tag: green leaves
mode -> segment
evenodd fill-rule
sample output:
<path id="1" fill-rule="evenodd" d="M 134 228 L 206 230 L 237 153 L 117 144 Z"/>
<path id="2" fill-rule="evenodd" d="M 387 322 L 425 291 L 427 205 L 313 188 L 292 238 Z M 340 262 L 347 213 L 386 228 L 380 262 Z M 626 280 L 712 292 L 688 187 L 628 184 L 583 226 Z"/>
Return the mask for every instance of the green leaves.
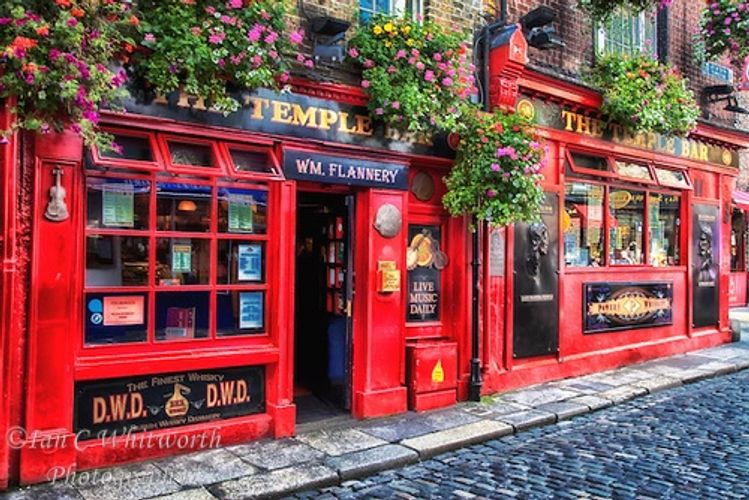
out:
<path id="1" fill-rule="evenodd" d="M 578 0 L 578 4 L 579 8 L 588 14 L 594 20 L 605 23 L 617 9 L 623 9 L 635 14 L 663 5 L 671 4 L 670 0 Z"/>
<path id="2" fill-rule="evenodd" d="M 634 132 L 655 132 L 668 135 L 686 135 L 695 128 L 700 111 L 692 92 L 688 87 L 687 82 L 674 68 L 664 65 L 645 55 L 632 56 L 615 54 L 608 54 L 598 59 L 587 79 L 603 91 L 603 103 L 601 111 L 611 121 L 625 126 Z"/>

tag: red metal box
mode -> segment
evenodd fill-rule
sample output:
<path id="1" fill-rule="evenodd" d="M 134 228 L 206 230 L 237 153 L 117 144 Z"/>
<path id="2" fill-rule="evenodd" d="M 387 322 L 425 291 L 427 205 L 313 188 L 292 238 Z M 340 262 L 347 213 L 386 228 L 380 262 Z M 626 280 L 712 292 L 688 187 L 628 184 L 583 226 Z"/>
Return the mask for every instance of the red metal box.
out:
<path id="1" fill-rule="evenodd" d="M 432 341 L 407 344 L 407 381 L 409 393 L 409 409 L 417 411 L 423 411 L 455 404 L 457 396 L 457 342 Z"/>

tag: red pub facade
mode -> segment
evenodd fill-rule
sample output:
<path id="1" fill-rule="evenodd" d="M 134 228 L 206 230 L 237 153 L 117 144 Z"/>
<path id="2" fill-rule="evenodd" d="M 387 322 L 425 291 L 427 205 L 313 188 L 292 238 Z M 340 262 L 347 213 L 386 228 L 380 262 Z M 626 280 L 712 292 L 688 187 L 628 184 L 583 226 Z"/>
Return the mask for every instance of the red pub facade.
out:
<path id="1" fill-rule="evenodd" d="M 471 240 L 467 220 L 449 217 L 440 203 L 451 162 L 450 138 L 422 142 L 388 132 L 365 114 L 363 93 L 350 87 L 297 80 L 291 93 L 258 92 L 241 96 L 243 110 L 228 117 L 206 110 L 202 103 L 177 96 L 146 104 L 130 102 L 128 114 L 106 114 L 103 125 L 123 147 L 123 155 L 86 150 L 74 135 L 15 136 L 1 148 L 3 180 L 2 389 L 1 431 L 8 437 L 0 451 L 2 480 L 29 483 L 52 479 L 50 471 L 74 471 L 262 438 L 291 436 L 310 401 L 318 400 L 361 419 L 445 406 L 468 397 L 471 354 Z M 479 340 L 483 395 L 731 341 L 728 320 L 732 191 L 746 134 L 702 123 L 689 138 L 637 136 L 599 119 L 600 95 L 524 67 L 524 57 L 498 58 L 492 68 L 495 104 L 511 105 L 534 120 L 547 147 L 544 188 L 547 194 L 540 221 L 506 228 L 482 228 Z"/>

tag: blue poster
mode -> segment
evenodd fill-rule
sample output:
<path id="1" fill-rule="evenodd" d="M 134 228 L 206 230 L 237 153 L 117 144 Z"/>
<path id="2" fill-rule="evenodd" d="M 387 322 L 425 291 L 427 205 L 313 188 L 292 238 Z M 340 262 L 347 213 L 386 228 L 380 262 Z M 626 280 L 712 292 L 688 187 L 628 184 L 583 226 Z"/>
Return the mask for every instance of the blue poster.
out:
<path id="1" fill-rule="evenodd" d="M 263 292 L 252 291 L 254 292 L 241 292 L 239 295 L 239 329 L 252 329 L 259 330 L 263 329 L 264 317 L 263 296 Z"/>
<path id="2" fill-rule="evenodd" d="M 262 281 L 262 246 L 259 244 L 239 244 L 238 251 L 237 281 Z"/>

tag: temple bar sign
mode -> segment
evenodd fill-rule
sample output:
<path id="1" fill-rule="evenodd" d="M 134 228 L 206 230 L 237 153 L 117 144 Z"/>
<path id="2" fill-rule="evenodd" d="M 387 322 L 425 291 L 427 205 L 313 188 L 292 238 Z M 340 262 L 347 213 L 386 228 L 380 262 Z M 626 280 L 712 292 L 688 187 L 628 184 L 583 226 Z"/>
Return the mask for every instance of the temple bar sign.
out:
<path id="1" fill-rule="evenodd" d="M 737 151 L 689 138 L 661 135 L 654 133 L 633 134 L 623 125 L 573 112 L 557 104 L 526 96 L 519 96 L 516 106 L 517 112 L 539 125 L 609 141 L 626 146 L 659 152 L 679 157 L 725 166 L 739 168 L 739 156 Z"/>
<path id="2" fill-rule="evenodd" d="M 378 162 L 346 157 L 299 150 L 287 149 L 284 153 L 284 160 L 283 165 L 285 176 L 290 179 L 326 183 L 386 188 L 404 190 L 408 189 L 408 168 L 403 164 L 387 162 Z"/>

